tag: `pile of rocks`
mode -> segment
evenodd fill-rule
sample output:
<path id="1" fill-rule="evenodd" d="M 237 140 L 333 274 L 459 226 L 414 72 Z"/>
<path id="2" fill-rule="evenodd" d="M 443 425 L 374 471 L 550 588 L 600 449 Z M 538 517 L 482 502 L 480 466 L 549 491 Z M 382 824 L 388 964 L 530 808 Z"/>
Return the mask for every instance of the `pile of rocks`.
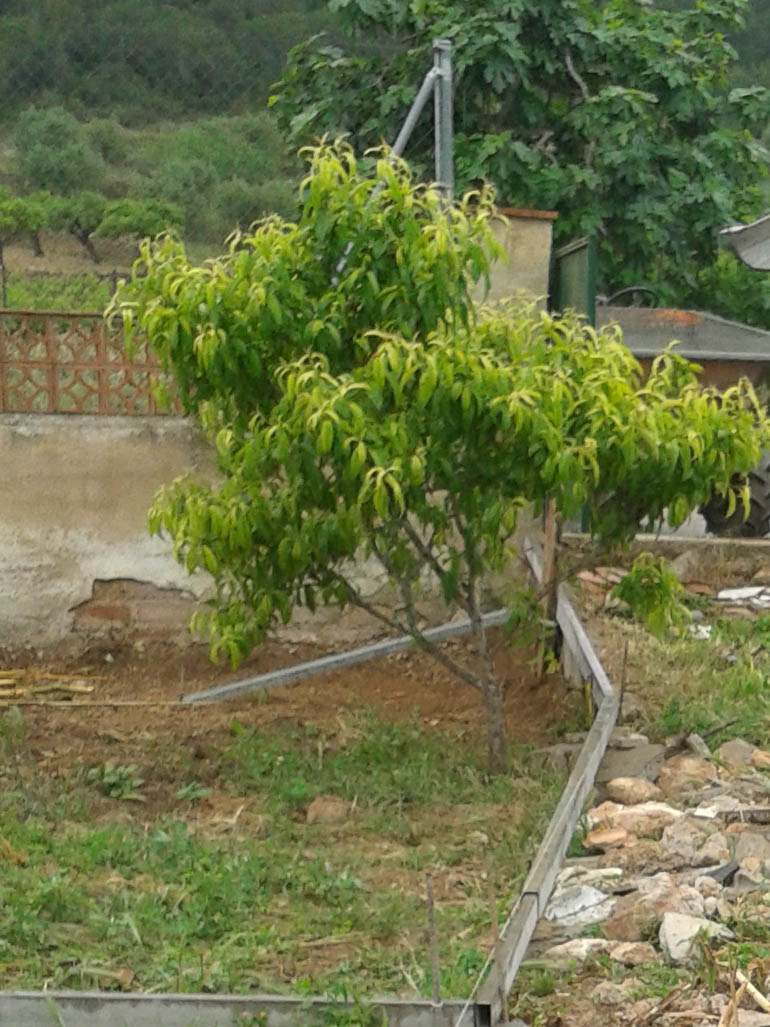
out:
<path id="1" fill-rule="evenodd" d="M 656 1004 L 652 999 L 632 1000 L 640 988 L 633 969 L 644 963 L 660 962 L 683 967 L 702 953 L 707 941 L 726 943 L 734 936 L 727 923 L 750 916 L 766 920 L 770 913 L 770 775 L 770 754 L 738 738 L 723 744 L 712 755 L 705 741 L 697 735 L 676 739 L 669 746 L 651 745 L 646 737 L 618 728 L 596 781 L 604 800 L 587 813 L 583 845 L 588 855 L 567 860 L 532 943 L 530 957 L 557 967 L 579 967 L 600 955 L 629 972 L 620 983 L 600 979 L 590 997 L 598 1006 L 613 1006 L 613 1022 L 643 1022 Z M 715 1024 L 730 996 L 701 994 L 690 1023 Z M 740 1027 L 770 1025 L 770 1013 L 738 1010 Z M 663 1011 L 657 1022 L 668 1022 Z"/>

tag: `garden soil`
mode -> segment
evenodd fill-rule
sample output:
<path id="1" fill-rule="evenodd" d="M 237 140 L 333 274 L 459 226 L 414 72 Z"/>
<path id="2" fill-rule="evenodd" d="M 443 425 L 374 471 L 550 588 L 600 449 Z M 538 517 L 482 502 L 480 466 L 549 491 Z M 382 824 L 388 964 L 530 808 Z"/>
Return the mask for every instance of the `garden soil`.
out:
<path id="1" fill-rule="evenodd" d="M 452 681 L 450 675 L 427 655 L 415 652 L 400 654 L 303 680 L 298 683 L 214 703 L 177 704 L 184 694 L 324 655 L 321 646 L 266 642 L 237 671 L 213 665 L 204 646 L 141 645 L 107 649 L 100 646 L 75 661 L 7 652 L 0 655 L 0 681 L 11 674 L 16 690 L 50 687 L 41 702 L 38 692 L 27 691 L 20 706 L 24 716 L 26 745 L 42 773 L 62 778 L 78 767 L 105 763 L 136 764 L 145 780 L 142 816 L 148 819 L 179 807 L 175 793 L 194 767 L 196 779 L 213 790 L 206 803 L 217 817 L 233 800 L 217 791 L 218 755 L 230 745 L 232 721 L 261 730 L 311 725 L 322 728 L 326 737 L 345 732 L 345 720 L 368 709 L 386 721 L 415 721 L 428 730 L 483 739 L 484 721 L 481 699 L 471 687 Z M 532 651 L 513 648 L 503 630 L 491 633 L 496 666 L 504 682 L 509 737 L 513 742 L 546 743 L 566 719 L 573 723 L 578 699 L 556 674 L 537 682 Z M 461 656 L 467 641 L 446 643 Z M 6 697 L 0 701 L 7 707 L 15 701 Z M 62 681 L 62 692 L 55 691 L 56 680 Z M 74 695 L 65 690 L 74 683 Z"/>

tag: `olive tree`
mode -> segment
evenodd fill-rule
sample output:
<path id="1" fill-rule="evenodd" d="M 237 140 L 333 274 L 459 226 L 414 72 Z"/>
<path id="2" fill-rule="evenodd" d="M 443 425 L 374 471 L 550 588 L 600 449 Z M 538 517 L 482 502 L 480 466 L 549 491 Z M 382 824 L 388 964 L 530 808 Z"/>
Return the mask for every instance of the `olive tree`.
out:
<path id="1" fill-rule="evenodd" d="M 207 569 L 216 582 L 216 596 L 194 623 L 211 634 L 214 654 L 226 653 L 235 663 L 298 606 L 357 605 L 392 628 L 406 633 L 484 701 L 490 771 L 506 765 L 504 687 L 491 660 L 482 613 L 481 585 L 486 574 L 505 565 L 519 509 L 550 497 L 565 517 L 587 508 L 591 532 L 605 541 L 627 540 L 646 516 L 680 522 L 716 488 L 735 499 L 733 476 L 749 471 L 770 431 L 747 382 L 720 395 L 700 389 L 693 366 L 669 351 L 657 360 L 647 381 L 615 330 L 597 334 L 572 315 L 557 319 L 532 308 L 476 312 L 469 299 L 469 284 L 489 267 L 488 202 L 486 196 L 443 211 L 436 191 L 414 185 L 405 166 L 381 160 L 374 179 L 360 175 L 351 152 L 339 146 L 314 152 L 297 225 L 273 219 L 235 242 L 227 256 L 200 269 L 189 265 L 180 246 L 169 242 L 144 247 L 144 261 L 114 303 L 130 332 L 145 331 L 178 384 L 184 405 L 199 416 L 216 449 L 223 482 L 212 487 L 182 478 L 160 492 L 151 514 L 151 530 L 166 532 L 187 570 Z M 429 579 L 471 618 L 473 641 L 466 659 L 449 653 L 425 638 L 418 621 L 416 600 Z M 363 554 L 379 561 L 400 595 L 399 608 L 386 613 L 356 588 L 352 567 Z"/>

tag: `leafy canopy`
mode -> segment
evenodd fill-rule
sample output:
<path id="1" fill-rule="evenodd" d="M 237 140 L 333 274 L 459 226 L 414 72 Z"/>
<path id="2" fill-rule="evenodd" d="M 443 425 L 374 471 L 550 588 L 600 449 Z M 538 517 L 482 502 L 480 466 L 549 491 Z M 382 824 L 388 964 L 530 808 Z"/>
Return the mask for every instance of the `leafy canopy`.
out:
<path id="1" fill-rule="evenodd" d="M 746 473 L 758 457 L 768 426 L 755 433 L 752 392 L 744 382 L 720 396 L 700 390 L 693 367 L 671 352 L 658 359 L 648 381 L 615 332 L 593 333 L 571 316 L 560 321 L 528 309 L 487 315 L 464 328 L 441 327 L 422 342 L 379 333 L 369 339 L 378 346 L 371 359 L 351 371 L 333 374 L 323 354 L 311 353 L 281 366 L 275 381 L 280 394 L 267 419 L 255 419 L 244 438 L 224 427 L 215 438 L 225 484 L 216 490 L 184 481 L 166 490 L 156 504 L 152 526 L 168 530 L 188 570 L 207 569 L 217 579 L 217 602 L 207 621 L 221 648 L 235 660 L 259 641 L 278 616 L 287 620 L 294 605 L 361 602 L 346 572 L 360 551 L 374 552 L 394 579 L 416 594 L 427 570 L 436 578 L 447 602 L 462 601 L 482 574 L 503 565 L 519 507 L 551 495 L 564 516 L 575 516 L 588 504 L 591 531 L 605 541 L 626 540 L 643 520 L 668 516 L 677 525 L 716 488 L 727 490 L 736 471 Z"/>
<path id="2" fill-rule="evenodd" d="M 407 166 L 378 154 L 374 178 L 361 174 L 350 147 L 339 144 L 308 152 L 309 172 L 300 188 L 301 214 L 296 224 L 275 217 L 265 220 L 250 234 L 235 236 L 226 255 L 197 268 L 187 259 L 183 244 L 171 238 L 143 245 L 133 278 L 121 294 L 119 307 L 130 339 L 137 329 L 151 338 L 165 368 L 176 377 L 185 409 L 190 412 L 209 402 L 218 415 L 243 430 L 257 411 L 267 412 L 281 394 L 275 371 L 285 362 L 310 351 L 325 356 L 333 373 L 345 371 L 367 360 L 376 347 L 370 330 L 397 331 L 410 338 L 423 338 L 444 321 L 467 323 L 471 315 L 471 282 L 487 274 L 492 239 L 488 229 L 489 193 L 471 195 L 449 212 L 439 214 L 440 199 L 432 189 L 414 185 Z"/>
<path id="3" fill-rule="evenodd" d="M 176 556 L 191 571 L 206 570 L 215 578 L 216 596 L 195 625 L 210 632 L 214 650 L 236 662 L 297 606 L 356 604 L 397 631 L 408 632 L 461 680 L 480 690 L 485 702 L 490 770 L 505 767 L 503 691 L 491 659 L 481 618 L 481 584 L 486 573 L 504 567 L 519 508 L 551 497 L 564 517 L 588 508 L 590 530 L 604 541 L 626 540 L 646 517 L 679 523 L 716 488 L 735 502 L 734 475 L 747 473 L 770 440 L 770 426 L 745 380 L 721 395 L 700 389 L 694 367 L 670 351 L 657 359 L 647 380 L 615 330 L 591 331 L 574 314 L 557 319 L 535 309 L 475 310 L 469 287 L 490 265 L 487 197 L 444 211 L 435 190 L 414 185 L 404 164 L 379 157 L 376 181 L 361 174 L 349 148 L 338 145 L 313 151 L 298 224 L 269 219 L 250 236 L 237 237 L 227 255 L 201 268 L 190 266 L 178 242 L 148 244 L 130 282 L 112 305 L 132 333 L 145 332 L 176 379 L 186 408 L 197 413 L 216 448 L 222 481 L 213 487 L 182 478 L 159 493 L 150 526 L 172 537 Z M 427 578 L 471 618 L 476 655 L 463 661 L 432 644 L 420 631 L 416 602 Z M 400 594 L 399 608 L 390 612 L 371 604 L 356 586 L 355 564 L 364 555 L 377 559 Z"/>
<path id="4" fill-rule="evenodd" d="M 696 267 L 710 262 L 716 251 L 715 230 L 734 219 L 745 220 L 759 212 L 758 184 L 765 175 L 766 153 L 750 132 L 767 124 L 770 107 L 766 88 L 729 89 L 728 70 L 735 55 L 725 35 L 740 26 L 747 0 L 695 0 L 676 12 L 636 0 L 490 0 L 428 0 L 407 5 L 384 0 L 332 0 L 351 32 L 350 55 L 317 37 L 294 50 L 273 101 L 283 123 L 298 141 L 323 133 L 345 131 L 359 149 L 394 136 L 429 62 L 431 38 L 442 35 L 452 40 L 455 77 L 456 172 L 460 190 L 482 180 L 493 183 L 504 203 L 559 209 L 556 232 L 563 240 L 591 232 L 599 232 L 602 288 L 610 290 L 648 278 L 666 281 L 684 297 Z M 429 169 L 433 137 L 427 113 L 408 151 L 417 166 Z M 384 44 L 376 56 L 361 56 L 361 41 L 379 35 Z"/>
<path id="5" fill-rule="evenodd" d="M 258 639 L 277 614 L 287 617 L 294 603 L 352 599 L 341 568 L 364 546 L 380 554 L 395 575 L 415 586 L 427 557 L 416 540 L 431 538 L 431 565 L 449 601 L 456 598 L 462 582 L 501 560 L 519 505 L 551 496 L 566 517 L 589 505 L 591 530 L 605 539 L 624 538 L 646 517 L 658 518 L 666 507 L 677 524 L 715 488 L 728 491 L 734 472 L 747 472 L 758 456 L 766 427 L 744 382 L 720 396 L 699 389 L 693 367 L 670 352 L 658 360 L 646 384 L 636 361 L 611 329 L 597 335 L 569 316 L 561 321 L 529 311 L 473 313 L 469 284 L 488 268 L 487 198 L 442 212 L 435 190 L 414 185 L 406 165 L 379 156 L 376 179 L 360 174 L 350 148 L 339 144 L 312 151 L 297 225 L 270 218 L 250 236 L 238 236 L 223 259 L 196 268 L 187 262 L 182 245 L 169 239 L 144 246 L 142 259 L 115 304 L 130 332 L 146 333 L 178 383 L 186 409 L 200 413 L 215 442 L 226 484 L 217 489 L 179 482 L 158 502 L 153 523 L 174 535 L 178 555 L 191 571 L 203 567 L 216 576 L 220 593 L 212 624 L 233 658 Z"/>

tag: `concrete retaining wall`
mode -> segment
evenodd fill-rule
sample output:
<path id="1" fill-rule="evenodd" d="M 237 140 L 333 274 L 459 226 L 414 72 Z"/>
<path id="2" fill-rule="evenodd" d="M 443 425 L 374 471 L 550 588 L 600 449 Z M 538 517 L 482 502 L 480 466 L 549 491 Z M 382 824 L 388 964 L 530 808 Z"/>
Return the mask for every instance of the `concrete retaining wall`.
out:
<path id="1" fill-rule="evenodd" d="M 0 494 L 0 646 L 37 645 L 60 641 L 74 630 L 92 634 L 116 628 L 180 633 L 196 599 L 210 587 L 205 575 L 189 577 L 172 557 L 169 544 L 148 535 L 147 511 L 158 488 L 188 469 L 210 480 L 214 469 L 208 448 L 190 423 L 180 418 L 19 415 L 0 415 L 0 467 L 3 473 Z"/>

